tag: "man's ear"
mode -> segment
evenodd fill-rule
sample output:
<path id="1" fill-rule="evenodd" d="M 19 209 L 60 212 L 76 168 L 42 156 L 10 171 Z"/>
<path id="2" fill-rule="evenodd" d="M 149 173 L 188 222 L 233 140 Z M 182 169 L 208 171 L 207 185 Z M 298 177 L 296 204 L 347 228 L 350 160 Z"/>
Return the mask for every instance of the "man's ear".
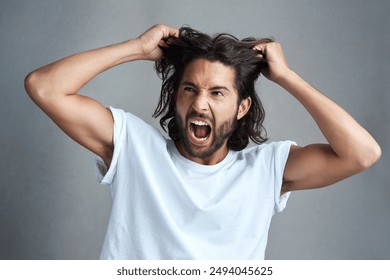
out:
<path id="1" fill-rule="evenodd" d="M 244 99 L 241 101 L 238 109 L 237 120 L 239 120 L 245 116 L 249 110 L 252 102 L 250 97 L 246 97 L 248 98 Z"/>

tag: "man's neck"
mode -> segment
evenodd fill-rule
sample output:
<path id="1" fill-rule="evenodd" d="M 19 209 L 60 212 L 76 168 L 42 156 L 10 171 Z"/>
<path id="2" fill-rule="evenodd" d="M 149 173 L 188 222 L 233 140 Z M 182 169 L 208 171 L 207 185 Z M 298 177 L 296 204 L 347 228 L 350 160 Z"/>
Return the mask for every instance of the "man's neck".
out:
<path id="1" fill-rule="evenodd" d="M 224 160 L 227 155 L 229 150 L 226 143 L 218 150 L 211 155 L 211 156 L 203 158 L 204 157 L 198 157 L 192 156 L 187 152 L 182 143 L 179 139 L 178 141 L 175 141 L 175 144 L 178 150 L 182 156 L 190 160 L 199 164 L 206 165 L 214 165 Z"/>

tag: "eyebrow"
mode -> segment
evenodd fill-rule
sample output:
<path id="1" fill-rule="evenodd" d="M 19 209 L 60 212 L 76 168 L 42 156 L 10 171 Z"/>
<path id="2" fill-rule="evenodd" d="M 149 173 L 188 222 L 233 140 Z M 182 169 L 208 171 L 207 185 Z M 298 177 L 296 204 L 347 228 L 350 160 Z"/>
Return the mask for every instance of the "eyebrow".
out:
<path id="1" fill-rule="evenodd" d="M 210 90 L 227 90 L 225 91 L 230 92 L 229 88 L 225 87 L 227 86 L 216 85 L 209 89 Z M 195 83 L 189 81 L 185 81 L 181 84 L 184 85 L 191 86 L 195 88 L 199 88 L 198 87 Z"/>

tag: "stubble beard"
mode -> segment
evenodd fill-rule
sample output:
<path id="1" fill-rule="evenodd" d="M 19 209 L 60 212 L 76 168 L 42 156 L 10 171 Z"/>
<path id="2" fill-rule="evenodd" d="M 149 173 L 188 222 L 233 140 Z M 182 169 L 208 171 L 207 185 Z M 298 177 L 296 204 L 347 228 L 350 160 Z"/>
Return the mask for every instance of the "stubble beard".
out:
<path id="1" fill-rule="evenodd" d="M 179 115 L 175 114 L 175 122 L 178 129 L 179 135 L 179 140 L 182 144 L 186 152 L 192 157 L 204 159 L 208 158 L 220 149 L 221 149 L 236 129 L 238 122 L 235 115 L 230 119 L 221 124 L 219 127 L 215 127 L 210 133 L 209 137 L 212 137 L 212 143 L 206 148 L 198 148 L 190 142 L 187 132 L 189 132 L 188 121 L 183 121 Z M 204 117 L 203 115 L 197 115 L 200 117 Z"/>

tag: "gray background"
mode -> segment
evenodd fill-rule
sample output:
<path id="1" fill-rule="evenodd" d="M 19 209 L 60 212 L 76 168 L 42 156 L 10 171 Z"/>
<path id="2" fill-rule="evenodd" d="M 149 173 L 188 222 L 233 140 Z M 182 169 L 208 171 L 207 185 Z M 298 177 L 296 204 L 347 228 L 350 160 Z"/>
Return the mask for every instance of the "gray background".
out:
<path id="1" fill-rule="evenodd" d="M 111 203 L 108 190 L 96 183 L 93 165 L 93 155 L 67 138 L 28 98 L 23 87 L 23 80 L 28 71 L 73 53 L 122 41 L 135 37 L 155 23 L 164 23 L 178 27 L 187 24 L 206 33 L 229 32 L 241 38 L 249 36 L 274 36 L 282 45 L 291 68 L 350 112 L 380 142 L 383 152 L 381 161 L 371 169 L 328 188 L 293 193 L 285 211 L 274 218 L 271 228 L 267 254 L 267 259 L 390 259 L 389 148 L 389 26 L 390 1 L 311 1 L 307 0 L 259 1 L 188 1 L 20 0 L 1 0 L 0 5 L 0 129 L 0 175 L 0 259 L 97 259 L 103 241 Z M 152 63 L 142 61 L 120 66 L 100 75 L 82 90 L 82 94 L 92 96 L 104 104 L 124 108 L 157 125 L 151 116 L 157 103 L 161 82 L 155 75 Z M 301 105 L 286 92 L 262 78 L 257 84 L 266 109 L 266 126 L 270 140 L 292 139 L 303 145 L 324 140 L 317 127 Z"/>

